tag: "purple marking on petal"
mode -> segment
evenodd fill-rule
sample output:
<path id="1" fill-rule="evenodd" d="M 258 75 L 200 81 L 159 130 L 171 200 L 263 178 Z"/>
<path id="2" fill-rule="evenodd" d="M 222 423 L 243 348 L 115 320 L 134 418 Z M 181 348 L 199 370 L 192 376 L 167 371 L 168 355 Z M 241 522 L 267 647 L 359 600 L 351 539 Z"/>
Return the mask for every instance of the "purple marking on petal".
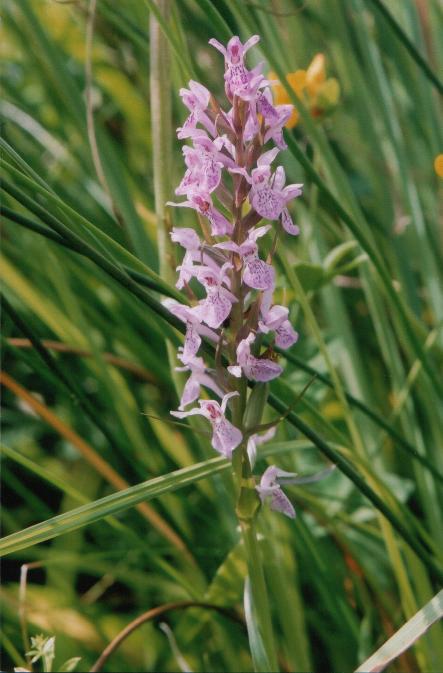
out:
<path id="1" fill-rule="evenodd" d="M 227 420 L 227 419 L 223 417 L 213 424 L 213 432 L 212 445 L 214 449 L 223 454 L 226 458 L 231 459 L 233 450 L 241 443 L 243 436 L 240 430 Z"/>
<path id="2" fill-rule="evenodd" d="M 215 292 L 208 295 L 206 299 L 199 305 L 200 310 L 199 314 L 204 322 L 210 327 L 216 329 L 224 322 L 231 312 L 232 304 L 230 301 L 219 292 Z"/>
<path id="3" fill-rule="evenodd" d="M 271 509 L 278 511 L 284 514 L 290 518 L 295 518 L 296 515 L 295 510 L 292 504 L 288 498 L 279 487 L 273 493 L 271 497 Z"/>
<path id="4" fill-rule="evenodd" d="M 186 332 L 184 345 L 183 350 L 183 361 L 185 362 L 190 359 L 194 357 L 197 353 L 201 344 L 201 339 L 195 326 L 190 322 L 188 322 Z"/>
<path id="5" fill-rule="evenodd" d="M 283 349 L 287 349 L 297 342 L 299 335 L 293 328 L 289 321 L 285 320 L 276 330 L 276 335 L 275 342 L 278 347 Z"/>
<path id="6" fill-rule="evenodd" d="M 218 236 L 231 234 L 233 231 L 233 226 L 216 208 L 212 207 L 205 214 L 209 221 L 211 225 L 211 234 L 214 236 Z"/>
<path id="7" fill-rule="evenodd" d="M 283 227 L 288 234 L 294 235 L 298 235 L 300 232 L 299 227 L 294 224 L 287 208 L 283 208 L 281 215 L 281 219 Z"/>
<path id="8" fill-rule="evenodd" d="M 254 209 L 263 217 L 272 220 L 277 219 L 280 215 L 285 204 L 284 200 L 280 194 L 275 192 L 270 187 L 258 190 L 254 190 L 251 197 L 251 203 Z"/>
<path id="9" fill-rule="evenodd" d="M 246 261 L 243 277 L 243 280 L 249 287 L 260 290 L 267 290 L 273 288 L 275 283 L 275 272 L 273 267 L 256 257 Z"/>
<path id="10" fill-rule="evenodd" d="M 272 380 L 278 377 L 283 371 L 281 366 L 268 359 L 264 359 L 256 358 L 251 355 L 248 360 L 248 362 L 243 368 L 245 375 L 252 380 L 264 382 Z"/>

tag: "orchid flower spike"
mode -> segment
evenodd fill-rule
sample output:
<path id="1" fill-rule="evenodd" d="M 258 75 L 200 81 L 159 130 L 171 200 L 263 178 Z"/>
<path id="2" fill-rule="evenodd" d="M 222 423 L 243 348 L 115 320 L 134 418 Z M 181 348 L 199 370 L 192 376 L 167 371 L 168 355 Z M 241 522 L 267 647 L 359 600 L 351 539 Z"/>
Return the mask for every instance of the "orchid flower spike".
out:
<path id="1" fill-rule="evenodd" d="M 261 239 L 273 226 L 261 220 L 280 220 L 285 231 L 293 235 L 299 233 L 289 214 L 288 205 L 291 200 L 301 195 L 302 184 L 287 184 L 283 166 L 272 166 L 279 152 L 286 147 L 283 136 L 283 128 L 292 113 L 292 105 L 274 103 L 269 82 L 262 73 L 262 63 L 248 70 L 246 54 L 260 39 L 255 34 L 243 43 L 238 36 L 233 36 L 225 46 L 215 39 L 209 41 L 225 58 L 224 81 L 229 105 L 223 106 L 204 85 L 192 80 L 178 92 L 189 114 L 177 132 L 178 138 L 187 142 L 183 148 L 185 171 L 175 193 L 184 199 L 180 202 L 168 201 L 167 205 L 193 210 L 203 231 L 201 236 L 190 226 L 171 228 L 171 241 L 183 248 L 182 262 L 177 266 L 178 276 L 176 286 L 179 290 L 187 288 L 192 281 L 191 305 L 166 298 L 162 304 L 185 325 L 185 338 L 178 355 L 182 365 L 177 369 L 188 373 L 178 411 L 170 412 L 180 418 L 198 414 L 208 419 L 212 426 L 212 447 L 229 459 L 236 447 L 248 454 L 250 467 L 254 466 L 258 445 L 271 438 L 276 429 L 250 436 L 244 447 L 242 428 L 234 426 L 226 417 L 227 401 L 238 392 L 225 394 L 231 376 L 262 382 L 270 381 L 282 374 L 282 367 L 270 357 L 261 356 L 256 334 L 273 333 L 275 344 L 281 348 L 290 348 L 299 338 L 289 320 L 289 308 L 273 303 L 276 275 L 274 267 L 260 254 Z M 215 370 L 209 370 L 199 353 L 204 337 L 217 344 Z M 279 495 L 279 473 L 273 476 L 267 471 L 258 489 L 271 489 L 276 504 L 284 502 L 284 495 Z M 223 401 L 200 399 L 204 387 Z M 224 357 L 230 357 L 229 365 L 224 365 Z M 196 402 L 196 407 L 185 410 Z"/>

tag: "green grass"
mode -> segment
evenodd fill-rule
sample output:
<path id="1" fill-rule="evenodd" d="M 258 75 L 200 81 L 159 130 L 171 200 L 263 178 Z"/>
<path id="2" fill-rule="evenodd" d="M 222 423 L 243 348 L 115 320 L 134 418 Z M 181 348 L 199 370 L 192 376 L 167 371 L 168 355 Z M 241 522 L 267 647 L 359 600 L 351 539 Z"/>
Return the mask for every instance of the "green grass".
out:
<path id="1" fill-rule="evenodd" d="M 180 0 L 163 19 L 154 0 L 99 1 L 92 26 L 86 0 L 70 3 L 47 0 L 4 1 L 2 151 L 3 407 L 3 534 L 0 551 L 4 555 L 2 670 L 25 664 L 19 609 L 20 566 L 29 563 L 25 616 L 29 635 L 56 635 L 55 668 L 70 657 L 82 656 L 79 670 L 89 670 L 110 641 L 137 616 L 170 603 L 184 605 L 162 613 L 175 638 L 176 649 L 154 619 L 139 627 L 107 660 L 102 670 L 180 670 L 180 654 L 194 671 L 214 670 L 353 671 L 415 615 L 421 631 L 418 641 L 406 626 L 409 649 L 402 654 L 394 635 L 392 671 L 438 671 L 443 655 L 441 624 L 433 625 L 442 576 L 443 314 L 441 205 L 442 183 L 432 164 L 442 150 L 441 91 L 443 11 L 437 0 L 328 0 L 259 2 Z M 305 182 L 304 195 L 292 209 L 302 233 L 278 248 L 278 293 L 301 337 L 282 359 L 284 377 L 272 383 L 265 418 L 268 422 L 297 402 L 259 456 L 260 468 L 273 463 L 301 474 L 319 471 L 332 460 L 339 468 L 323 482 L 287 489 L 298 513 L 295 523 L 267 510 L 258 517 L 259 548 L 264 559 L 264 578 L 249 565 L 251 584 L 245 585 L 249 559 L 257 554 L 255 536 L 246 532 L 246 550 L 240 541 L 229 465 L 210 450 L 205 423 L 169 424 L 182 382 L 171 368 L 184 326 L 161 307 L 161 296 L 181 297 L 174 286 L 163 220 L 191 227 L 194 213 L 163 210 L 183 172 L 181 150 L 174 132 L 186 115 L 177 92 L 192 76 L 222 97 L 222 59 L 206 44 L 211 37 L 247 36 L 262 35 L 255 57 L 280 76 L 307 67 L 316 53 L 325 53 L 327 74 L 340 82 L 340 100 L 329 116 L 314 119 L 292 90 L 287 91 L 301 114 L 296 128 L 286 131 L 288 149 L 282 157 L 290 182 Z M 91 102 L 101 175 L 94 156 L 88 97 Z M 256 591 L 264 580 L 269 590 L 270 605 Z M 272 632 L 259 625 L 263 610 L 269 614 Z M 89 50 L 92 85 L 86 96 Z M 297 398 L 316 373 L 302 400 Z M 162 19 L 157 33 L 152 18 Z M 213 607 L 185 606 L 186 601 Z"/>

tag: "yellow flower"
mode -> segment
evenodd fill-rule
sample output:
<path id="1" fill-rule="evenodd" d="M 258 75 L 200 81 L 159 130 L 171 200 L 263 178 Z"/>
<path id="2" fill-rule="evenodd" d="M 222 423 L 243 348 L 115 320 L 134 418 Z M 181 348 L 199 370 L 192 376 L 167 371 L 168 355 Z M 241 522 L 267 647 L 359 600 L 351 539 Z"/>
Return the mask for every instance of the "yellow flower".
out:
<path id="1" fill-rule="evenodd" d="M 340 93 L 340 87 L 338 81 L 334 78 L 326 79 L 325 55 L 321 53 L 317 53 L 311 62 L 307 70 L 299 70 L 286 74 L 286 79 L 290 87 L 298 97 L 302 99 L 313 117 L 318 117 L 327 113 L 338 104 Z M 275 105 L 288 104 L 292 102 L 286 90 L 280 82 L 272 86 L 274 97 Z M 299 112 L 295 108 L 286 124 L 286 128 L 293 128 L 299 121 Z M 271 80 L 277 80 L 277 75 L 271 71 L 267 78 Z"/>
<path id="2" fill-rule="evenodd" d="M 303 95 L 303 91 L 306 85 L 306 71 L 302 70 L 298 70 L 285 76 L 290 87 L 299 98 Z M 279 82 L 273 86 L 274 98 L 274 102 L 276 105 L 289 104 L 292 102 L 286 90 L 280 82 Z M 299 115 L 298 111 L 294 108 L 291 115 L 285 126 L 290 129 L 292 128 L 298 123 Z M 270 72 L 268 76 L 268 80 L 278 80 L 277 76 L 274 72 Z"/>
<path id="3" fill-rule="evenodd" d="M 324 54 L 319 53 L 314 56 L 306 72 L 306 88 L 309 96 L 314 97 L 316 96 L 319 89 L 326 79 L 325 60 Z"/>
<path id="4" fill-rule="evenodd" d="M 437 155 L 434 161 L 434 169 L 436 173 L 439 177 L 443 179 L 443 154 L 438 154 L 440 155 Z"/>

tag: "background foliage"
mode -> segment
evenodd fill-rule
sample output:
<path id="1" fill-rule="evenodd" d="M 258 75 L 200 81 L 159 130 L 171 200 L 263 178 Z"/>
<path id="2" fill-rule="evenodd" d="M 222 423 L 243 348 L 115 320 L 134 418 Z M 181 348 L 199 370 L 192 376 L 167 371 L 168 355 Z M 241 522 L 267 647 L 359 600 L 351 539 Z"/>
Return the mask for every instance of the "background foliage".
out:
<path id="1" fill-rule="evenodd" d="M 178 403 L 164 338 L 179 344 L 180 334 L 161 317 L 160 294 L 174 291 L 159 276 L 154 182 L 162 168 L 152 160 L 149 18 L 156 6 L 152 0 L 98 1 L 93 34 L 89 2 L 40 0 L 4 2 L 5 28 L 2 114 L 4 339 L 3 482 L 5 506 L 3 516 L 4 586 L 2 591 L 4 668 L 25 663 L 18 607 L 25 605 L 29 634 L 56 635 L 56 666 L 69 657 L 82 656 L 81 670 L 88 670 L 109 641 L 134 618 L 153 607 L 184 601 L 205 602 L 209 607 L 180 607 L 142 626 L 110 657 L 103 670 L 178 670 L 251 670 L 251 661 L 242 612 L 245 563 L 232 508 L 232 490 L 228 466 L 209 449 L 204 424 L 183 429 L 162 421 Z M 442 502 L 442 241 L 438 201 L 442 188 L 432 163 L 443 147 L 436 76 L 443 63 L 443 11 L 437 0 L 393 0 L 387 16 L 379 0 L 281 0 L 273 2 L 178 1 L 164 26 L 171 52 L 169 97 L 173 120 L 167 135 L 172 152 L 172 168 L 164 174 L 170 197 L 184 167 L 174 131 L 186 115 L 176 92 L 193 76 L 221 96 L 222 61 L 206 42 L 259 33 L 261 56 L 279 77 L 307 67 L 317 52 L 325 54 L 327 74 L 338 79 L 341 92 L 336 109 L 328 116 L 312 117 L 308 106 L 298 105 L 300 121 L 288 134 L 289 149 L 282 159 L 291 182 L 305 182 L 305 193 L 293 210 L 302 233 L 296 241 L 287 237 L 278 255 L 280 293 L 301 336 L 287 360 L 284 379 L 272 386 L 274 410 L 292 405 L 315 371 L 319 374 L 260 458 L 299 473 L 316 472 L 332 459 L 340 468 L 323 483 L 288 489 L 299 515 L 294 523 L 267 511 L 261 518 L 261 538 L 281 670 L 352 670 L 435 594 L 441 578 Z M 443 640 L 436 624 L 391 670 L 436 672 L 443 658 Z M 30 564 L 25 602 L 19 600 L 20 566 Z M 193 226 L 192 212 L 173 212 L 174 222 Z M 159 628 L 159 620 L 171 625 L 169 635 Z M 86 59 L 88 29 L 92 59 Z"/>

